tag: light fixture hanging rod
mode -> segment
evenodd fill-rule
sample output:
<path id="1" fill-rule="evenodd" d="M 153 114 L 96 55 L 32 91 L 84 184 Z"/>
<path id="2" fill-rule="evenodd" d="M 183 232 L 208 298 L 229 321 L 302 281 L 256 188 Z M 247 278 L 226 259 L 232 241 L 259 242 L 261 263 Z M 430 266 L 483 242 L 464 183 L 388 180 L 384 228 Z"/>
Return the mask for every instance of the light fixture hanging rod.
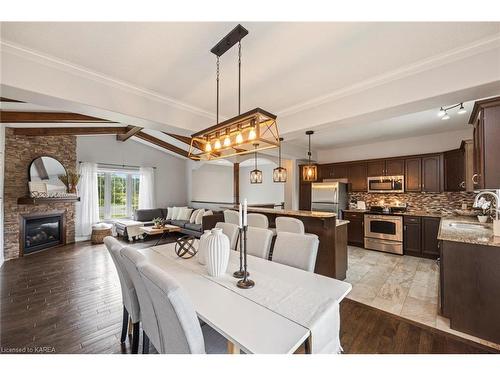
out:
<path id="1" fill-rule="evenodd" d="M 463 102 L 459 103 L 458 104 L 447 107 L 441 107 L 443 111 L 447 111 L 455 108 L 461 106 L 463 106 Z"/>
<path id="2" fill-rule="evenodd" d="M 210 51 L 216 55 L 220 57 L 221 56 L 232 47 L 248 34 L 248 30 L 247 30 L 240 24 L 239 24 L 232 30 L 213 47 Z"/>

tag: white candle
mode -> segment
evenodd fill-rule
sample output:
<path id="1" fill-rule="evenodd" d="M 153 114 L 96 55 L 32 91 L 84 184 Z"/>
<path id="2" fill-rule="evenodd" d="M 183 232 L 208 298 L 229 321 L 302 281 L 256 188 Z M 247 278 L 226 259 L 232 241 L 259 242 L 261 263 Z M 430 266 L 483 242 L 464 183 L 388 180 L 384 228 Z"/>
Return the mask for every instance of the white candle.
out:
<path id="1" fill-rule="evenodd" d="M 247 226 L 247 199 L 244 199 L 243 210 L 243 226 Z"/>
<path id="2" fill-rule="evenodd" d="M 239 207 L 239 228 L 242 228 L 242 206 L 240 202 Z"/>

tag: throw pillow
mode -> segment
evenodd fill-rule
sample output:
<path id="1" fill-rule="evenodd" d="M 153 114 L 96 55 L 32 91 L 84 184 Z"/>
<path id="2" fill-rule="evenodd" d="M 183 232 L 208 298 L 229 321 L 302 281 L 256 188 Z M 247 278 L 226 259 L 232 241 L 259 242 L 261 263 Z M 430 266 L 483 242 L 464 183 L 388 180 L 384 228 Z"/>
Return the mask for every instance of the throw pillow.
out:
<path id="1" fill-rule="evenodd" d="M 188 208 L 186 207 L 179 207 L 179 210 L 176 217 L 176 220 L 184 220 L 186 219 L 183 219 L 184 215 L 184 209 Z"/>
<path id="2" fill-rule="evenodd" d="M 199 211 L 199 209 L 197 209 L 193 211 L 190 217 L 189 222 L 191 223 L 195 223 L 196 217 Z"/>
<path id="3" fill-rule="evenodd" d="M 179 207 L 173 207 L 172 210 L 172 214 L 171 219 L 173 220 L 177 220 L 177 219 L 180 209 Z"/>
<path id="4" fill-rule="evenodd" d="M 168 220 L 172 219 L 173 209 L 173 207 L 168 207 L 167 210 L 167 215 L 166 219 Z"/>
<path id="5" fill-rule="evenodd" d="M 193 210 L 192 208 L 183 208 L 181 211 L 181 220 L 189 221 L 191 216 L 191 214 Z"/>
<path id="6" fill-rule="evenodd" d="M 209 211 L 205 211 L 203 215 L 204 216 L 206 216 L 213 215 L 213 211 L 211 210 L 207 210 Z"/>
<path id="7" fill-rule="evenodd" d="M 202 218 L 205 211 L 204 209 L 200 209 L 197 215 L 195 220 L 195 224 L 202 224 Z"/>

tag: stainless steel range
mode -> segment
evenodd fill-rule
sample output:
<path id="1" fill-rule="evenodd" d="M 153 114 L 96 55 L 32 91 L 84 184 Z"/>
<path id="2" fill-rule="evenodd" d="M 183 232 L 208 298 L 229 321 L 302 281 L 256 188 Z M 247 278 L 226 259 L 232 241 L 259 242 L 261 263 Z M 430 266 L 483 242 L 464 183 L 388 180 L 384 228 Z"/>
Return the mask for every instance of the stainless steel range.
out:
<path id="1" fill-rule="evenodd" d="M 371 249 L 403 255 L 403 217 L 396 215 L 372 214 L 365 214 L 364 219 L 365 236 L 364 241 L 364 247 L 367 249 Z"/>

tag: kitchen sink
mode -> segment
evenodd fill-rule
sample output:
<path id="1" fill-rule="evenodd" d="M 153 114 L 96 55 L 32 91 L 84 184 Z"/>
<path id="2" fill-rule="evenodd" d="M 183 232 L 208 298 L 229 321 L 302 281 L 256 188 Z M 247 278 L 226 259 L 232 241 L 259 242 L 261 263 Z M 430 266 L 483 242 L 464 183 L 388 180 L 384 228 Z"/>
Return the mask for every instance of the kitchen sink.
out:
<path id="1" fill-rule="evenodd" d="M 486 229 L 488 228 L 484 225 L 479 223 L 463 223 L 454 222 L 449 224 L 449 226 L 450 226 L 457 229 L 471 230 Z"/>

